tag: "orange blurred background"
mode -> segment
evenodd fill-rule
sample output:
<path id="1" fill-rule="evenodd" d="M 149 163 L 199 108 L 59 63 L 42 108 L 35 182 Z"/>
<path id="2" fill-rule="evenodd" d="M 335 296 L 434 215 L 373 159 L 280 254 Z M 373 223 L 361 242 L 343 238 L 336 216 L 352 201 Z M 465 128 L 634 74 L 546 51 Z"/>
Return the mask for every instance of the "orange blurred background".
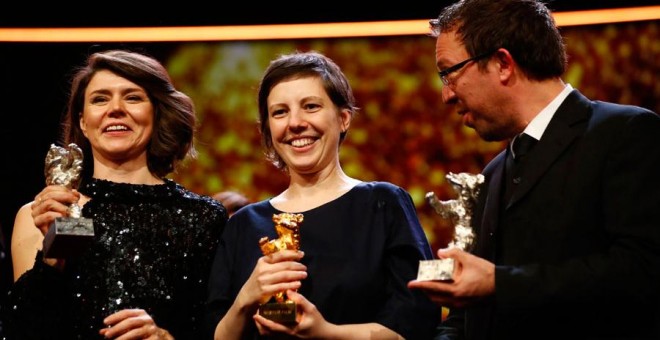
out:
<path id="1" fill-rule="evenodd" d="M 367 181 L 380 180 L 392 182 L 411 192 L 420 220 L 434 249 L 445 246 L 452 236 L 453 227 L 435 214 L 424 198 L 426 192 L 433 191 L 442 199 L 451 199 L 457 195 L 443 178 L 447 172 L 478 172 L 504 147 L 503 143 L 487 143 L 480 140 L 473 130 L 462 126 L 460 117 L 440 100 L 441 85 L 434 62 L 434 39 L 426 36 L 384 37 L 236 42 L 198 42 L 180 44 L 168 53 L 165 62 L 177 87 L 194 99 L 200 123 L 197 146 L 199 157 L 179 170 L 173 177 L 191 190 L 207 194 L 228 190 L 241 192 L 253 201 L 265 199 L 275 195 L 286 187 L 288 178 L 265 161 L 257 128 L 256 88 L 261 75 L 270 61 L 279 54 L 295 51 L 317 50 L 335 60 L 350 80 L 361 110 L 354 120 L 340 152 L 341 162 L 348 175 Z M 642 106 L 659 112 L 660 85 L 657 80 L 660 56 L 657 21 L 562 28 L 569 56 L 569 67 L 563 79 L 590 98 Z"/>

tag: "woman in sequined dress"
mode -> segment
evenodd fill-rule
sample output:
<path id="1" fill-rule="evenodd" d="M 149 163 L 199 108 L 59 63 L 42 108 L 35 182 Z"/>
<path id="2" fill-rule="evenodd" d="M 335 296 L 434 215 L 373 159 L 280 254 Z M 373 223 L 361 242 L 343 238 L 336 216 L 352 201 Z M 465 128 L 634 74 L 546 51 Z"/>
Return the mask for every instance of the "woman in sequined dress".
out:
<path id="1" fill-rule="evenodd" d="M 15 282 L 9 292 L 6 322 L 8 339 L 84 339 L 107 338 L 136 339 L 198 339 L 209 269 L 218 240 L 227 220 L 227 212 L 223 205 L 210 197 L 198 195 L 165 177 L 185 158 L 194 155 L 195 116 L 193 104 L 189 97 L 175 89 L 165 68 L 156 60 L 144 54 L 122 50 L 112 50 L 93 54 L 74 76 L 67 111 L 63 121 L 63 144 L 76 143 L 84 152 L 82 182 L 77 191 L 58 185 L 48 185 L 17 213 L 12 240 L 13 265 Z M 80 255 L 63 258 L 45 258 L 42 251 L 43 238 L 55 218 L 66 216 L 68 207 L 77 202 L 82 208 L 82 217 L 92 219 L 94 224 L 94 240 Z"/>
<path id="2" fill-rule="evenodd" d="M 333 61 L 314 51 L 283 56 L 273 61 L 266 71 L 259 88 L 258 100 L 261 137 L 270 161 L 289 176 L 289 187 L 276 197 L 242 207 L 230 218 L 217 251 L 209 284 L 209 339 L 253 339 L 268 335 L 320 339 L 429 339 L 436 324 L 439 311 L 425 295 L 407 289 L 407 282 L 416 277 L 419 261 L 432 258 L 431 250 L 420 224 L 410 195 L 400 187 L 388 182 L 364 182 L 346 175 L 339 162 L 339 147 L 345 137 L 356 109 L 354 97 L 347 79 Z M 299 231 L 301 250 L 282 250 L 263 257 L 259 244 L 262 237 L 277 238 L 272 216 L 286 212 L 303 215 Z M 295 302 L 300 313 L 297 324 L 283 324 L 265 318 L 257 312 L 259 305 L 266 298 L 286 290 L 287 297 Z"/>

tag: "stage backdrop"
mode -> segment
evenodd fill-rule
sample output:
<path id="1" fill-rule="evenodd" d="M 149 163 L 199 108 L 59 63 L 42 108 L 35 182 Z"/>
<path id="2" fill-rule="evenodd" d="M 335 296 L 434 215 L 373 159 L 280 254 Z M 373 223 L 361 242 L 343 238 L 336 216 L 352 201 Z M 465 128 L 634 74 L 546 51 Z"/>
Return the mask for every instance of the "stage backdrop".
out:
<path id="1" fill-rule="evenodd" d="M 189 163 L 172 177 L 192 190 L 207 194 L 228 190 L 241 192 L 253 201 L 270 198 L 287 186 L 287 176 L 265 161 L 256 122 L 257 117 L 256 92 L 259 80 L 270 60 L 283 53 L 316 50 L 334 59 L 348 77 L 354 90 L 360 109 L 340 150 L 341 163 L 348 175 L 367 181 L 383 180 L 393 182 L 410 192 L 418 211 L 420 220 L 434 249 L 445 246 L 452 236 L 452 226 L 435 214 L 423 197 L 431 190 L 441 199 L 454 199 L 456 195 L 444 178 L 447 172 L 478 172 L 506 145 L 502 142 L 488 143 L 481 141 L 474 131 L 461 125 L 461 117 L 441 102 L 441 85 L 434 62 L 434 39 L 426 36 L 399 36 L 341 39 L 311 39 L 287 41 L 212 42 L 181 44 L 171 50 L 165 62 L 177 87 L 193 98 L 199 119 L 198 159 Z M 658 111 L 659 84 L 656 78 L 659 73 L 660 47 L 658 40 L 658 22 L 632 23 L 563 28 L 569 56 L 569 68 L 564 79 L 590 98 L 639 105 Z"/>

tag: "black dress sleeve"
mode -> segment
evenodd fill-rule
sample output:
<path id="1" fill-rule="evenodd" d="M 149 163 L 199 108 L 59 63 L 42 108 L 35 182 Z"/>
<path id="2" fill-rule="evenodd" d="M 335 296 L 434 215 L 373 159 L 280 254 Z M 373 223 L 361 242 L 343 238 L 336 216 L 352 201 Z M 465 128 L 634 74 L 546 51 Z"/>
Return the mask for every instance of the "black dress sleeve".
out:
<path id="1" fill-rule="evenodd" d="M 64 282 L 64 276 L 56 269 L 42 262 L 43 254 L 40 250 L 36 257 L 34 267 L 22 275 L 13 285 L 8 292 L 7 303 L 3 311 L 6 340 L 53 339 L 67 339 L 72 338 L 71 328 L 69 323 L 71 310 L 68 287 Z"/>
<path id="2" fill-rule="evenodd" d="M 431 249 L 417 216 L 412 199 L 406 191 L 396 186 L 385 183 L 379 183 L 376 187 L 376 196 L 383 206 L 387 212 L 385 220 L 388 232 L 387 243 L 384 261 L 389 272 L 387 286 L 389 299 L 381 312 L 380 323 L 396 331 L 407 339 L 430 339 L 442 312 L 423 292 L 407 289 L 407 283 L 416 277 L 420 260 L 433 259 Z"/>

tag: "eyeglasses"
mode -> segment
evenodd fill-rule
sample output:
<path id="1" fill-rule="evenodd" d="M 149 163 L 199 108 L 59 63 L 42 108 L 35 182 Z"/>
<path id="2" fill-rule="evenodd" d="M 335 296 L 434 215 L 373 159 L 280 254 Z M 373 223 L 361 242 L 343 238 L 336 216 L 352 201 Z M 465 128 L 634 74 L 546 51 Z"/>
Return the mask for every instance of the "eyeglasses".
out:
<path id="1" fill-rule="evenodd" d="M 486 53 L 480 54 L 474 57 L 465 60 L 447 68 L 438 72 L 439 77 L 444 85 L 449 85 L 448 75 L 452 73 L 457 71 L 463 67 L 468 63 L 472 61 L 476 61 L 484 58 L 489 56 L 498 50 L 494 50 Z"/>

